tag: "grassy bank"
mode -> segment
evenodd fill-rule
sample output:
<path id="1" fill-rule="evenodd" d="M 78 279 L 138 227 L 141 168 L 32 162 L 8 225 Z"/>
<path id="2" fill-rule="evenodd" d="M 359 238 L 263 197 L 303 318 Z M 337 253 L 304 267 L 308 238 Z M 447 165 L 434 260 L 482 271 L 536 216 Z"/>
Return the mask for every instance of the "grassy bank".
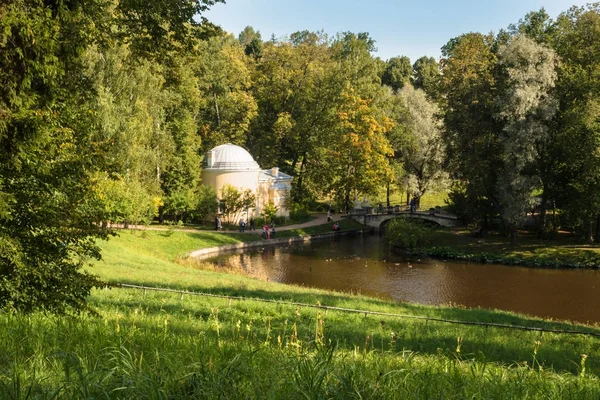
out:
<path id="1" fill-rule="evenodd" d="M 597 398 L 600 388 L 599 338 L 447 323 L 431 320 L 330 311 L 288 303 L 297 302 L 452 320 L 507 323 L 524 326 L 583 330 L 600 333 L 597 328 L 530 318 L 505 312 L 395 303 L 369 298 L 278 284 L 181 265 L 177 260 L 191 249 L 244 240 L 245 235 L 175 232 L 169 235 L 152 231 L 123 234 L 103 244 L 105 261 L 96 263 L 91 270 L 108 280 L 183 289 L 210 294 L 275 300 L 274 303 L 116 288 L 95 290 L 89 304 L 100 314 L 60 317 L 42 315 L 24 316 L 0 314 L 0 398 L 207 398 L 483 398 L 487 399 L 524 398 Z"/>
<path id="2" fill-rule="evenodd" d="M 536 267 L 565 268 L 600 268 L 600 245 L 582 245 L 576 237 L 565 232 L 559 234 L 553 239 L 544 240 L 537 238 L 535 234 L 521 232 L 516 245 L 511 245 L 510 238 L 497 234 L 491 234 L 485 238 L 476 238 L 464 229 L 437 229 L 430 234 L 428 246 L 419 251 L 425 254 L 439 258 L 467 260 L 486 263 L 498 263 Z"/>

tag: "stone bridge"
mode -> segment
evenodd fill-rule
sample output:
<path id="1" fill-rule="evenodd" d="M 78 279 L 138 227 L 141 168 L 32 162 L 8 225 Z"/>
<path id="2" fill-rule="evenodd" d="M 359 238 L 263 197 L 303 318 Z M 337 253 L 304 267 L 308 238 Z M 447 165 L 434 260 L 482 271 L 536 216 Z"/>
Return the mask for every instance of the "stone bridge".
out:
<path id="1" fill-rule="evenodd" d="M 460 222 L 456 216 L 447 213 L 443 213 L 438 210 L 434 210 L 411 213 L 408 211 L 398 210 L 398 207 L 391 207 L 383 213 L 372 213 L 370 209 L 357 209 L 351 210 L 348 217 L 362 224 L 378 230 L 389 220 L 397 218 L 404 218 L 417 219 L 431 222 L 444 227 L 454 227 L 460 225 Z"/>

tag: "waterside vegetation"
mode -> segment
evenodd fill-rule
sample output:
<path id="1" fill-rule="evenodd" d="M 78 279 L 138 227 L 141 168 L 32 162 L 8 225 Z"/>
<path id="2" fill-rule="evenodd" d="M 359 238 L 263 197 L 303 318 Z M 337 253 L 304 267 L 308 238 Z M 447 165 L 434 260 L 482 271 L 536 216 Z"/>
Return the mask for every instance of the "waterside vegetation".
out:
<path id="1" fill-rule="evenodd" d="M 484 238 L 479 237 L 472 232 L 464 228 L 437 228 L 427 227 L 422 224 L 399 219 L 389 223 L 387 230 L 387 239 L 391 245 L 402 251 L 444 259 L 452 259 L 486 263 L 495 263 L 533 267 L 560 268 L 600 268 L 600 246 L 596 244 L 582 244 L 580 239 L 575 234 L 567 232 L 557 232 L 552 239 L 540 239 L 535 232 L 519 231 L 519 240 L 516 244 L 512 243 L 510 238 L 500 233 L 491 232 Z"/>

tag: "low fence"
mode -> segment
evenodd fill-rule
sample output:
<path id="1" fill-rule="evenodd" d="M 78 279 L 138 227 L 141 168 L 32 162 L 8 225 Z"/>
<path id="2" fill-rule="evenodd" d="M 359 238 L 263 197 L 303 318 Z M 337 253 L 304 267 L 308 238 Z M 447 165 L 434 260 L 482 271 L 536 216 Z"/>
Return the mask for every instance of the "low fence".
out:
<path id="1" fill-rule="evenodd" d="M 395 313 L 389 313 L 367 310 L 355 309 L 297 302 L 258 298 L 252 298 L 240 296 L 232 296 L 200 292 L 196 292 L 165 288 L 160 288 L 129 284 L 118 284 L 117 287 L 132 289 L 137 289 L 147 291 L 156 291 L 180 294 L 182 298 L 186 295 L 209 297 L 227 299 L 231 302 L 231 300 L 249 301 L 313 308 L 343 312 L 359 314 L 364 314 L 365 318 L 369 315 L 384 316 L 398 318 L 423 320 L 427 322 L 430 321 L 453 324 L 500 328 L 539 332 L 541 336 L 544 332 L 557 334 L 578 335 L 585 335 L 595 337 L 600 337 L 600 333 L 575 330 L 566 330 L 524 326 L 485 322 L 472 321 L 454 320 L 432 317 Z"/>

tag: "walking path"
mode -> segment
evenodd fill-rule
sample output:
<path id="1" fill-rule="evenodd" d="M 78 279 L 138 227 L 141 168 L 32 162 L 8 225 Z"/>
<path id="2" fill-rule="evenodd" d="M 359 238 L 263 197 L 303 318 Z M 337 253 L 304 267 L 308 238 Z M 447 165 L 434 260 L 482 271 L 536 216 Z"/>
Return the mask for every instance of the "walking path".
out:
<path id="1" fill-rule="evenodd" d="M 288 225 L 276 226 L 276 232 L 290 230 L 322 225 L 327 223 L 327 214 L 315 214 L 316 217 L 309 221 L 303 223 Z M 128 225 L 128 229 L 151 230 L 167 230 L 170 228 L 163 226 Z M 176 226 L 172 226 L 174 230 L 184 232 L 194 232 L 209 231 L 207 230 L 188 228 L 180 228 Z M 245 233 L 249 233 L 262 234 L 262 226 L 257 226 L 255 231 L 250 231 L 247 224 Z M 239 233 L 239 227 L 237 227 L 227 230 L 224 229 L 219 232 L 235 233 Z M 339 221 L 341 218 L 341 214 L 336 215 L 332 214 L 333 221 Z M 124 228 L 122 224 L 113 224 L 111 228 Z"/>
<path id="2" fill-rule="evenodd" d="M 276 232 L 298 229 L 326 224 L 327 222 L 327 214 L 312 214 L 316 217 L 311 220 L 303 223 L 287 225 L 275 226 Z M 255 233 L 262 234 L 262 226 L 256 226 L 256 231 L 248 231 L 248 224 L 246 227 L 245 233 Z M 341 215 L 339 213 L 338 215 L 332 214 L 332 219 L 331 223 L 333 224 L 333 221 L 337 221 L 341 219 Z M 239 230 L 223 230 L 223 232 L 228 232 L 230 233 L 235 232 L 239 232 Z"/>
<path id="3" fill-rule="evenodd" d="M 275 227 L 279 231 L 283 231 L 288 230 L 299 229 L 313 226 L 322 225 L 327 223 L 327 214 L 317 214 L 315 218 L 310 221 L 303 223 L 290 225 L 286 225 L 279 227 Z M 341 218 L 340 215 L 331 214 L 333 221 L 337 221 Z"/>

